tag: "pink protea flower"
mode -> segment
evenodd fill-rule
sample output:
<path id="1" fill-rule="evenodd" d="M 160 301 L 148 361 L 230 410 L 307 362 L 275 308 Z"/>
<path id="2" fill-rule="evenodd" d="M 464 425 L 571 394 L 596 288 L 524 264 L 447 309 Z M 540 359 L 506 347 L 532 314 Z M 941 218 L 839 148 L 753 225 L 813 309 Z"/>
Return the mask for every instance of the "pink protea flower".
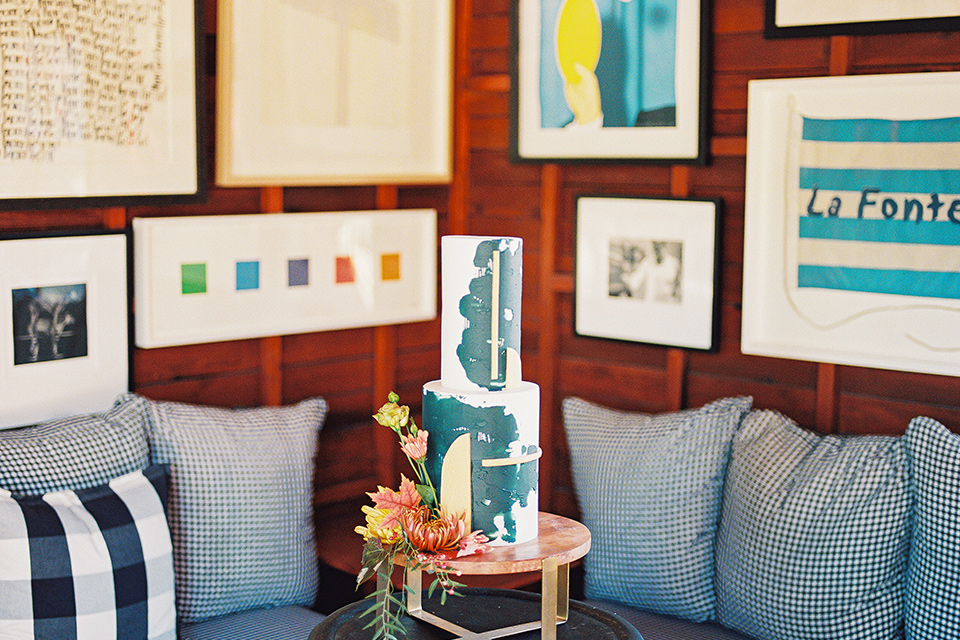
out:
<path id="1" fill-rule="evenodd" d="M 401 448 L 405 454 L 413 460 L 420 460 L 426 457 L 427 451 L 427 444 L 428 432 L 420 429 L 414 438 L 409 435 L 401 435 Z"/>
<path id="2" fill-rule="evenodd" d="M 461 557 L 476 554 L 481 554 L 487 552 L 490 548 L 488 545 L 489 539 L 481 530 L 477 530 L 468 534 L 462 538 L 459 544 L 459 549 L 457 553 L 457 557 Z"/>

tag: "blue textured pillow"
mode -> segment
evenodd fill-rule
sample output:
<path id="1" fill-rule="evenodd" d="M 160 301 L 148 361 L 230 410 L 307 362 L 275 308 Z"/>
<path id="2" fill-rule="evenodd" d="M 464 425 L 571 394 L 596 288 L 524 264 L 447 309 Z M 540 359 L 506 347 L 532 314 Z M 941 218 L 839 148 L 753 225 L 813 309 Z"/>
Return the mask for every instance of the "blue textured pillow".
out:
<path id="1" fill-rule="evenodd" d="M 935 420 L 918 416 L 908 426 L 905 441 L 915 499 L 914 529 L 907 573 L 907 587 L 905 621 L 907 640 L 960 638 L 960 515 L 960 437 Z"/>
<path id="2" fill-rule="evenodd" d="M 717 540 L 716 592 L 718 621 L 760 640 L 866 638 L 878 640 L 902 637 L 904 576 L 906 567 L 912 505 L 904 444 L 900 438 L 881 436 L 822 436 L 801 428 L 780 413 L 756 410 L 747 417 L 734 440 Z"/>
<path id="3" fill-rule="evenodd" d="M 122 394 L 110 410 L 102 414 L 92 414 L 48 421 L 37 425 L 10 430 L 0 431 L 0 487 L 19 494 L 38 495 L 48 492 L 66 489 L 80 489 L 104 484 L 111 479 L 145 467 L 149 462 L 145 400 L 133 394 Z"/>
<path id="4" fill-rule="evenodd" d="M 0 638 L 19 638 L 95 640 L 175 640 L 174 582 L 171 540 L 164 512 L 167 489 L 166 469 L 157 465 L 111 480 L 107 485 L 73 491 L 52 492 L 42 496 L 14 497 L 6 490 L 0 492 Z"/>
<path id="5" fill-rule="evenodd" d="M 591 599 L 613 601 L 646 610 L 699 621 L 713 618 L 714 537 L 718 520 L 722 488 L 732 438 L 752 404 L 751 397 L 721 399 L 697 409 L 654 415 L 616 411 L 576 398 L 565 398 L 562 408 L 576 492 L 585 524 L 592 533 L 592 546 L 585 560 L 585 596 Z"/>
<path id="6" fill-rule="evenodd" d="M 169 463 L 171 470 L 169 517 L 174 546 L 178 616 L 183 623 L 194 622 L 253 608 L 314 604 L 318 578 L 314 541 L 312 500 L 314 460 L 317 438 L 328 408 L 324 400 L 315 398 L 290 406 L 231 410 L 223 408 L 151 401 L 149 405 L 151 454 L 155 463 Z"/>

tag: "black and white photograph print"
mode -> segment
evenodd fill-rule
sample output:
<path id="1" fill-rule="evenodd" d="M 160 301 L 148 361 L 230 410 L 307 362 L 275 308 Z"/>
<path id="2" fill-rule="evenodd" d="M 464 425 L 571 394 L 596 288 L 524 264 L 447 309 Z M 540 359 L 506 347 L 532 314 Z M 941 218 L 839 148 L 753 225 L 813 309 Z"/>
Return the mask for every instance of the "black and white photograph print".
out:
<path id="1" fill-rule="evenodd" d="M 87 337 L 86 284 L 74 284 L 12 289 L 14 356 L 14 365 L 82 357 L 88 354 Z"/>
<path id="2" fill-rule="evenodd" d="M 670 304 L 680 304 L 682 300 L 682 283 L 683 245 L 681 241 L 617 237 L 610 240 L 609 267 L 609 297 L 626 297 L 652 302 Z"/>
<path id="3" fill-rule="evenodd" d="M 609 339 L 702 350 L 713 350 L 718 343 L 717 339 L 719 200 L 630 196 L 579 196 L 576 200 L 574 275 L 574 331 L 577 336 Z"/>
<path id="4" fill-rule="evenodd" d="M 108 411 L 118 396 L 131 388 L 131 313 L 129 293 L 129 233 L 125 230 L 77 229 L 71 230 L 0 235 L 0 378 L 4 401 L 0 403 L 0 429 L 15 428 L 63 417 Z"/>

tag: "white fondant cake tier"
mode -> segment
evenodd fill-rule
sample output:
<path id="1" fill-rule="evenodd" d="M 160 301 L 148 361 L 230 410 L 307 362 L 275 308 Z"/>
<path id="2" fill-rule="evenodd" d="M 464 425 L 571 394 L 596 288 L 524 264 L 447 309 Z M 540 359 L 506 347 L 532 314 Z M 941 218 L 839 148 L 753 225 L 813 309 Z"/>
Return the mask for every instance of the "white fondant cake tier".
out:
<path id="1" fill-rule="evenodd" d="M 519 363 L 522 273 L 522 239 L 473 236 L 444 236 L 441 240 L 442 317 L 441 322 L 441 380 L 447 388 L 462 390 L 499 390 L 509 385 L 507 361 Z M 516 371 L 516 381 L 520 381 L 520 373 Z"/>
<path id="2" fill-rule="evenodd" d="M 429 432 L 427 462 L 428 472 L 438 486 L 441 504 L 453 512 L 467 511 L 473 530 L 482 529 L 494 545 L 519 543 L 534 539 L 538 533 L 538 461 L 541 451 L 539 447 L 539 386 L 530 382 L 523 382 L 515 388 L 497 391 L 464 392 L 448 388 L 438 380 L 423 386 L 423 428 Z"/>

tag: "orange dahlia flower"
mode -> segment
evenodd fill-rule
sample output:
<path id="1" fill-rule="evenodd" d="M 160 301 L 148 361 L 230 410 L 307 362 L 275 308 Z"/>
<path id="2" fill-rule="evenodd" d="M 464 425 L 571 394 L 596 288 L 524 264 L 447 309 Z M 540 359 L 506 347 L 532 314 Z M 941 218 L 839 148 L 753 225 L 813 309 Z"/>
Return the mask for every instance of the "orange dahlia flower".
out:
<path id="1" fill-rule="evenodd" d="M 415 509 L 409 509 L 401 516 L 403 527 L 410 542 L 419 550 L 424 553 L 437 554 L 456 551 L 459 547 L 460 541 L 466 533 L 466 522 L 463 514 L 449 514 L 444 510 L 439 517 L 431 517 L 429 509 L 425 506 L 421 506 Z"/>

